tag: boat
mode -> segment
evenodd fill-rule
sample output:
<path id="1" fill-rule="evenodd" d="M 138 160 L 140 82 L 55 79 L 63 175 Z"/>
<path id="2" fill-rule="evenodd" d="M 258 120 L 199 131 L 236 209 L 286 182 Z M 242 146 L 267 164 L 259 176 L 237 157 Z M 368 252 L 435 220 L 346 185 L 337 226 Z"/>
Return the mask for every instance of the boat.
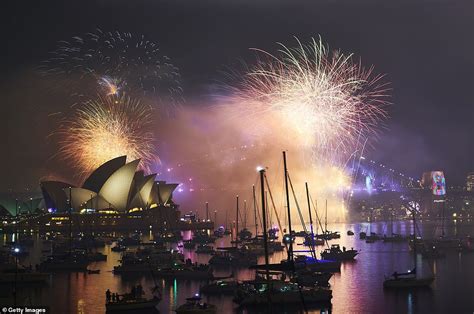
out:
<path id="1" fill-rule="evenodd" d="M 195 297 L 187 298 L 185 303 L 176 308 L 175 311 L 178 314 L 212 314 L 217 313 L 217 309 L 215 305 L 209 304 L 204 302 L 203 304 L 201 301 L 202 300 L 198 295 L 193 296 Z"/>
<path id="2" fill-rule="evenodd" d="M 215 237 L 222 238 L 225 234 L 225 230 L 224 226 L 220 226 L 219 228 L 215 230 L 213 234 L 214 234 Z"/>
<path id="3" fill-rule="evenodd" d="M 117 266 L 114 266 L 113 273 L 116 274 L 133 274 L 150 272 L 153 267 L 149 259 L 144 259 L 140 258 L 134 253 L 124 253 L 122 256 L 121 261 L 120 259 L 121 264 Z"/>
<path id="4" fill-rule="evenodd" d="M 92 235 L 85 235 L 74 241 L 73 242 L 73 246 L 76 248 L 82 249 L 101 248 L 105 246 L 105 241 Z"/>
<path id="5" fill-rule="evenodd" d="M 406 273 L 400 273 L 394 272 L 390 278 L 385 279 L 383 284 L 384 288 L 409 288 L 424 287 L 428 287 L 434 282 L 434 277 L 418 278 L 416 274 L 416 269 L 411 270 Z"/>
<path id="6" fill-rule="evenodd" d="M 337 239 L 341 237 L 339 232 L 324 231 L 322 234 L 315 234 L 315 237 L 322 239 L 327 240 Z"/>
<path id="7" fill-rule="evenodd" d="M 268 230 L 268 239 L 270 240 L 274 240 L 278 239 L 278 235 L 279 229 L 277 227 L 273 227 Z"/>
<path id="8" fill-rule="evenodd" d="M 87 252 L 86 255 L 87 260 L 91 262 L 107 261 L 107 255 L 103 254 L 99 252 Z"/>
<path id="9" fill-rule="evenodd" d="M 318 238 L 317 239 L 315 235 L 312 235 L 310 234 L 305 236 L 305 241 L 304 239 L 303 245 L 308 246 L 313 246 L 324 245 L 325 243 L 326 242 L 322 239 Z"/>
<path id="10" fill-rule="evenodd" d="M 370 232 L 370 235 L 368 235 L 365 237 L 366 241 L 366 243 L 373 243 L 382 239 L 383 238 L 379 235 L 373 232 Z"/>
<path id="11" fill-rule="evenodd" d="M 246 241 L 251 239 L 252 235 L 252 233 L 246 228 L 245 228 L 239 231 L 239 237 L 240 241 Z"/>
<path id="12" fill-rule="evenodd" d="M 320 239 L 327 240 L 337 239 L 341 237 L 339 232 L 338 231 L 334 232 L 328 230 L 327 223 L 327 215 L 328 203 L 326 199 L 325 206 L 325 214 L 324 229 L 322 233 L 320 234 L 315 234 L 315 237 Z M 323 227 L 321 224 L 321 220 L 318 218 L 319 223 L 321 226 L 321 229 L 323 229 Z"/>
<path id="13" fill-rule="evenodd" d="M 351 248 L 350 250 L 346 250 L 345 246 L 341 251 L 339 244 L 334 244 L 329 248 L 324 250 L 321 254 L 322 259 L 343 261 L 352 260 L 357 256 L 359 252 L 358 251 Z"/>
<path id="14" fill-rule="evenodd" d="M 220 250 L 219 250 L 208 260 L 209 265 L 218 266 L 230 266 L 237 265 L 237 260 L 228 252 Z"/>
<path id="15" fill-rule="evenodd" d="M 270 240 L 268 242 L 268 244 L 267 244 L 270 251 L 278 252 L 283 251 L 285 247 L 281 242 L 273 240 L 269 238 Z"/>
<path id="16" fill-rule="evenodd" d="M 125 237 L 119 238 L 117 242 L 119 245 L 126 246 L 135 246 L 140 245 L 141 242 L 139 234 L 134 234 L 130 237 Z"/>
<path id="17" fill-rule="evenodd" d="M 226 247 L 224 248 L 218 248 L 215 253 L 210 259 L 208 263 L 214 266 L 245 266 L 254 265 L 257 261 L 257 256 L 252 252 L 246 252 L 244 248 L 239 249 L 235 247 Z"/>
<path id="18" fill-rule="evenodd" d="M 195 243 L 204 244 L 214 243 L 216 239 L 214 236 L 211 236 L 209 235 L 205 232 L 195 232 L 193 236 L 193 240 Z"/>
<path id="19" fill-rule="evenodd" d="M 106 312 L 126 311 L 128 312 L 152 309 L 156 308 L 161 299 L 156 296 L 150 299 L 140 298 L 129 298 L 125 297 L 119 301 L 109 302 L 106 303 Z"/>
<path id="20" fill-rule="evenodd" d="M 194 249 L 196 247 L 196 243 L 192 240 L 187 240 L 183 241 L 183 247 L 186 249 Z"/>
<path id="21" fill-rule="evenodd" d="M 384 235 L 382 239 L 384 243 L 385 242 L 407 242 L 408 240 L 408 238 L 399 234 L 394 233 L 393 232 L 391 236 L 388 236 Z"/>
<path id="22" fill-rule="evenodd" d="M 417 245 L 413 245 L 413 260 L 414 268 L 405 273 L 397 273 L 396 271 L 389 277 L 384 280 L 383 285 L 384 288 L 395 288 L 393 289 L 406 288 L 428 287 L 434 282 L 434 277 L 432 276 L 422 278 L 417 276 Z M 417 229 L 416 222 L 416 203 L 412 201 L 406 204 L 407 208 L 411 211 L 412 215 L 413 223 L 413 243 L 417 243 L 416 230 Z"/>
<path id="23" fill-rule="evenodd" d="M 200 292 L 201 294 L 210 295 L 234 295 L 239 285 L 239 282 L 235 280 L 217 280 L 213 282 L 205 285 L 200 288 Z"/>
<path id="24" fill-rule="evenodd" d="M 329 272 L 316 272 L 308 270 L 301 270 L 296 272 L 296 275 L 293 281 L 297 283 L 301 286 L 309 287 L 320 286 L 325 286 L 325 287 L 329 285 L 329 281 L 333 274 Z"/>
<path id="25" fill-rule="evenodd" d="M 126 246 L 120 245 L 121 244 L 116 244 L 115 246 L 111 248 L 111 251 L 116 252 L 123 252 L 127 250 Z"/>
<path id="26" fill-rule="evenodd" d="M 309 233 L 303 230 L 301 231 L 297 231 L 292 233 L 297 237 L 307 237 L 305 236 L 309 235 Z"/>
<path id="27" fill-rule="evenodd" d="M 200 254 L 213 254 L 215 252 L 213 247 L 208 245 L 199 245 L 196 250 L 195 253 Z"/>
<path id="28" fill-rule="evenodd" d="M 315 304 L 325 304 L 330 302 L 332 298 L 332 292 L 330 289 L 319 287 L 308 288 L 298 286 L 298 284 L 279 280 L 257 280 L 253 281 L 247 281 L 241 284 L 237 290 L 233 301 L 244 307 L 251 307 L 266 306 L 270 303 L 274 305 L 284 305 L 301 304 L 303 299 L 306 305 Z"/>
<path id="29" fill-rule="evenodd" d="M 285 244 L 289 244 L 290 242 L 293 243 L 295 242 L 295 237 L 294 233 L 292 233 L 291 237 L 290 234 L 284 234 L 283 237 L 282 242 Z"/>
<path id="30" fill-rule="evenodd" d="M 100 269 L 94 269 L 96 270 L 88 269 L 87 270 L 88 274 L 98 274 L 100 273 Z"/>
<path id="31" fill-rule="evenodd" d="M 354 232 L 350 230 L 348 230 L 347 233 L 348 236 L 353 236 L 354 234 Z"/>
<path id="32" fill-rule="evenodd" d="M 302 257 L 294 256 L 292 241 L 289 241 L 288 259 L 278 264 L 269 264 L 267 245 L 267 236 L 264 232 L 265 260 L 265 265 L 256 265 L 252 268 L 259 270 L 255 280 L 247 281 L 243 282 L 238 288 L 233 301 L 244 307 L 251 307 L 268 306 L 269 304 L 280 305 L 285 305 L 300 304 L 303 300 L 305 304 L 328 303 L 332 300 L 332 291 L 326 288 L 314 287 L 308 288 L 299 286 L 297 283 L 286 281 L 286 272 L 288 271 L 294 274 L 298 265 L 305 269 L 306 264 L 301 264 L 306 260 L 307 256 Z M 289 235 L 293 236 L 291 222 L 290 207 L 288 187 L 289 176 L 286 165 L 286 152 L 283 152 L 283 156 L 286 194 L 288 215 Z M 260 173 L 262 204 L 261 203 L 263 230 L 266 230 L 266 219 L 264 185 L 265 170 L 261 168 Z M 270 276 L 280 275 L 280 279 L 275 279 Z M 272 269 L 274 267 L 281 269 Z"/>
<path id="33" fill-rule="evenodd" d="M 341 261 L 337 260 L 318 259 L 308 256 L 302 255 L 298 255 L 300 256 L 295 256 L 294 267 L 296 270 L 301 269 L 307 269 L 316 272 L 340 272 Z"/>
<path id="34" fill-rule="evenodd" d="M 44 272 L 67 271 L 86 271 L 88 266 L 89 262 L 85 256 L 86 255 L 80 255 L 76 253 L 67 253 L 63 254 L 58 254 L 49 256 L 46 260 L 42 262 L 38 265 L 38 269 Z"/>
<path id="35" fill-rule="evenodd" d="M 155 234 L 154 236 L 155 242 L 162 243 L 173 243 L 178 242 L 182 240 L 182 237 L 180 233 L 176 232 L 167 232 L 165 233 Z"/>
<path id="36" fill-rule="evenodd" d="M 404 242 L 408 241 L 409 237 L 403 236 L 392 231 L 394 230 L 393 226 L 393 222 L 395 214 L 393 208 L 390 215 L 390 231 L 391 235 L 389 236 L 388 236 L 384 234 L 382 239 L 384 243 L 387 242 Z"/>
<path id="37" fill-rule="evenodd" d="M 168 268 L 163 268 L 153 271 L 153 274 L 160 278 L 179 279 L 207 280 L 211 280 L 214 279 L 212 272 L 208 265 L 199 264 L 201 265 L 176 265 L 172 267 Z"/>

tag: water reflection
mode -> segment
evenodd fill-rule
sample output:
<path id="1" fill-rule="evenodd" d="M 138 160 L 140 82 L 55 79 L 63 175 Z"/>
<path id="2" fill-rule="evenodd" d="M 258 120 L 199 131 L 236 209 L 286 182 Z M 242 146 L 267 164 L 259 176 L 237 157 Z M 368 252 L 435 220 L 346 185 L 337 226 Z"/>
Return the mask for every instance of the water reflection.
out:
<path id="1" fill-rule="evenodd" d="M 360 224 L 330 224 L 328 229 L 341 232 L 341 238 L 330 242 L 362 251 L 354 262 L 342 264 L 340 273 L 336 273 L 329 281 L 333 290 L 332 313 L 378 313 L 461 312 L 472 312 L 474 302 L 471 294 L 474 288 L 474 254 L 449 254 L 443 259 L 435 260 L 429 265 L 418 256 L 417 263 L 421 272 L 433 271 L 436 277 L 432 290 L 407 292 L 385 291 L 382 286 L 383 279 L 395 270 L 412 269 L 413 257 L 406 243 L 367 243 L 359 239 L 359 232 L 368 230 L 369 223 Z M 100 274 L 92 275 L 84 273 L 54 274 L 47 285 L 20 290 L 21 300 L 28 300 L 28 304 L 49 305 L 53 313 L 105 313 L 105 293 L 106 289 L 123 294 L 129 292 L 134 285 L 141 284 L 145 289 L 146 296 L 151 298 L 151 290 L 156 284 L 152 276 L 116 276 L 111 271 L 114 266 L 119 264 L 120 253 L 112 252 L 108 245 L 98 251 L 108 255 L 107 261 L 91 264 L 90 269 L 100 269 Z M 203 283 L 195 281 L 157 279 L 156 283 L 160 286 L 163 298 L 158 307 L 161 313 L 169 313 L 195 293 Z M 208 297 L 205 301 L 216 305 L 221 313 L 249 313 L 238 309 L 230 297 Z M 49 246 L 36 236 L 29 256 L 20 261 L 26 265 L 39 263 L 41 252 Z M 168 248 L 177 249 L 194 262 L 206 263 L 211 256 L 204 254 L 195 254 L 193 250 L 178 248 L 176 244 L 170 244 Z M 474 225 L 457 222 L 446 229 L 448 235 L 456 233 L 462 235 L 472 233 Z M 411 222 L 393 222 L 393 231 L 405 236 L 413 231 Z M 420 231 L 426 236 L 433 237 L 437 229 L 435 223 L 420 224 Z M 371 223 L 371 231 L 380 233 L 390 233 L 390 223 Z M 254 279 L 254 271 L 243 268 L 235 271 L 236 277 L 240 280 Z M 271 263 L 277 263 L 286 258 L 286 252 L 277 252 L 270 257 Z M 230 236 L 216 240 L 215 247 L 230 246 Z M 215 269 L 215 276 L 225 276 L 229 274 L 230 268 Z M 7 295 L 11 290 L 11 286 L 1 288 L 1 295 Z M 1 236 L 4 243 L 12 240 L 12 235 Z M 190 231 L 182 233 L 183 239 L 189 239 L 192 235 Z M 347 229 L 354 231 L 355 236 L 346 236 Z M 310 313 L 326 313 L 327 311 L 311 310 Z M 318 255 L 325 247 L 317 247 Z M 295 230 L 302 230 L 296 225 Z M 263 256 L 258 261 L 263 262 Z"/>

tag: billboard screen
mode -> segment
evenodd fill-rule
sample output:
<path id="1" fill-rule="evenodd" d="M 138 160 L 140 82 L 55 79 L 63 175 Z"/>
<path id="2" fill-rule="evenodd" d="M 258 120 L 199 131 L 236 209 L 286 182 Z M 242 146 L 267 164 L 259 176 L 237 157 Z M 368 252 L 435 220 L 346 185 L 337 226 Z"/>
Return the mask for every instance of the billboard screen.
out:
<path id="1" fill-rule="evenodd" d="M 442 171 L 434 171 L 432 172 L 431 173 L 432 183 L 432 187 L 431 187 L 433 195 L 439 195 L 437 196 L 445 195 L 446 193 L 446 186 L 444 174 Z"/>

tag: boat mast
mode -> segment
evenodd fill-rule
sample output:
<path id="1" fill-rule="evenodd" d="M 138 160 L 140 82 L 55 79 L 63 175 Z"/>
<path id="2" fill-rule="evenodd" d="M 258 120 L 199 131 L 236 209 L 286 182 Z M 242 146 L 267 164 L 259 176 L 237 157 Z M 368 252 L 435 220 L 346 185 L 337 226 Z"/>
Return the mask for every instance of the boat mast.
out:
<path id="1" fill-rule="evenodd" d="M 262 215 L 263 215 L 262 219 L 263 231 L 264 249 L 265 257 L 265 264 L 266 278 L 268 282 L 270 278 L 268 266 L 269 265 L 268 244 L 267 230 L 266 219 L 266 212 L 264 184 L 264 175 L 265 171 L 266 170 L 262 169 L 258 172 L 260 172 L 261 195 L 262 211 Z"/>
<path id="2" fill-rule="evenodd" d="M 308 183 L 306 181 L 305 183 L 306 193 L 308 206 L 309 218 L 310 222 L 311 238 L 310 247 L 312 252 L 311 252 L 314 258 L 316 258 L 316 256 L 314 246 L 315 245 L 314 241 L 315 237 L 314 238 L 313 224 L 311 211 L 311 207 L 309 195 Z"/>
<path id="3" fill-rule="evenodd" d="M 310 227 L 312 239 L 314 239 L 313 224 L 311 211 L 311 207 L 309 195 L 308 184 L 309 183 L 305 182 L 306 193 L 307 199 L 308 208 L 310 223 Z"/>
<path id="4" fill-rule="evenodd" d="M 227 227 L 228 219 L 228 212 L 226 209 L 225 216 L 225 229 L 228 230 L 228 225 Z"/>
<path id="5" fill-rule="evenodd" d="M 266 224 L 270 229 L 271 227 L 270 212 L 269 208 L 268 195 L 267 191 L 265 191 L 265 204 L 266 208 L 265 206 L 266 216 L 268 217 L 266 223 Z M 268 230 L 267 231 L 268 233 Z"/>
<path id="6" fill-rule="evenodd" d="M 327 215 L 328 203 L 326 198 L 325 205 L 325 233 L 328 233 L 327 224 Z"/>
<path id="7" fill-rule="evenodd" d="M 255 236 L 257 239 L 258 233 L 258 228 L 257 217 L 256 200 L 256 196 L 255 185 L 252 186 L 253 196 L 253 204 L 254 214 L 255 232 Z"/>
<path id="8" fill-rule="evenodd" d="M 245 199 L 244 201 L 244 219 L 243 217 L 244 222 L 243 220 L 244 229 L 246 229 L 247 225 L 247 203 Z"/>
<path id="9" fill-rule="evenodd" d="M 315 202 L 315 207 L 314 209 L 316 216 L 317 221 L 320 225 L 320 220 L 318 216 L 318 211 L 317 213 L 318 206 L 317 199 Z M 317 235 L 319 231 L 318 230 L 318 224 L 317 222 L 316 224 L 316 233 Z"/>
<path id="10" fill-rule="evenodd" d="M 72 189 L 73 188 L 69 187 L 69 255 L 71 255 L 72 251 Z"/>
<path id="11" fill-rule="evenodd" d="M 416 216 L 415 218 L 416 210 L 416 203 L 413 208 L 412 206 L 413 227 L 413 241 L 414 265 L 414 274 L 416 278 L 417 255 L 416 230 Z"/>
<path id="12" fill-rule="evenodd" d="M 235 238 L 236 244 L 238 241 L 239 219 L 239 197 L 237 194 L 236 199 L 236 234 Z"/>
<path id="13" fill-rule="evenodd" d="M 291 219 L 290 202 L 289 198 L 288 181 L 288 173 L 287 168 L 286 153 L 284 150 L 283 152 L 284 169 L 285 183 L 286 202 L 287 204 L 288 226 L 290 238 L 289 245 L 288 256 L 288 260 L 292 262 L 293 262 L 293 246 L 292 235 L 293 237 L 292 230 Z"/>
<path id="14" fill-rule="evenodd" d="M 209 211 L 208 202 L 205 203 L 206 211 L 206 222 L 209 221 Z"/>

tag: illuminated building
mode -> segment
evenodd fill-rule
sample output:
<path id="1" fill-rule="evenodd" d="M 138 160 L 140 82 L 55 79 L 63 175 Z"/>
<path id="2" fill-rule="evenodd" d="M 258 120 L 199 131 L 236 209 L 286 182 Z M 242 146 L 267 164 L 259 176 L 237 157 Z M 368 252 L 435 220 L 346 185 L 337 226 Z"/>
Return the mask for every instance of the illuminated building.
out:
<path id="1" fill-rule="evenodd" d="M 421 187 L 427 192 L 422 194 L 421 211 L 424 213 L 430 214 L 441 217 L 445 215 L 446 189 L 446 183 L 443 171 L 431 171 L 429 172 L 424 172 L 421 179 L 420 183 Z"/>
<path id="2" fill-rule="evenodd" d="M 50 212 L 55 213 L 68 212 L 70 208 L 72 212 L 98 212 L 106 210 L 122 213 L 135 212 L 158 207 L 174 205 L 172 201 L 172 193 L 179 184 L 169 184 L 164 181 L 155 181 L 156 174 L 144 175 L 143 171 L 137 171 L 139 160 L 126 163 L 126 156 L 121 156 L 104 163 L 87 178 L 81 188 L 67 183 L 54 181 L 47 181 L 41 182 L 41 188 L 46 206 Z"/>
<path id="3" fill-rule="evenodd" d="M 466 184 L 466 190 L 470 192 L 473 192 L 474 190 L 474 173 L 470 173 L 467 175 Z"/>
<path id="4" fill-rule="evenodd" d="M 65 230 L 70 227 L 76 231 L 111 231 L 152 230 L 157 232 L 180 229 L 180 214 L 178 205 L 173 202 L 172 195 L 178 184 L 170 184 L 163 181 L 155 181 L 156 174 L 146 175 L 138 169 L 139 159 L 126 164 L 126 156 L 121 156 L 105 163 L 98 168 L 86 179 L 80 188 L 67 183 L 54 181 L 47 181 L 41 182 L 41 186 L 45 207 L 48 213 L 21 220 L 21 228 L 28 230 Z"/>

